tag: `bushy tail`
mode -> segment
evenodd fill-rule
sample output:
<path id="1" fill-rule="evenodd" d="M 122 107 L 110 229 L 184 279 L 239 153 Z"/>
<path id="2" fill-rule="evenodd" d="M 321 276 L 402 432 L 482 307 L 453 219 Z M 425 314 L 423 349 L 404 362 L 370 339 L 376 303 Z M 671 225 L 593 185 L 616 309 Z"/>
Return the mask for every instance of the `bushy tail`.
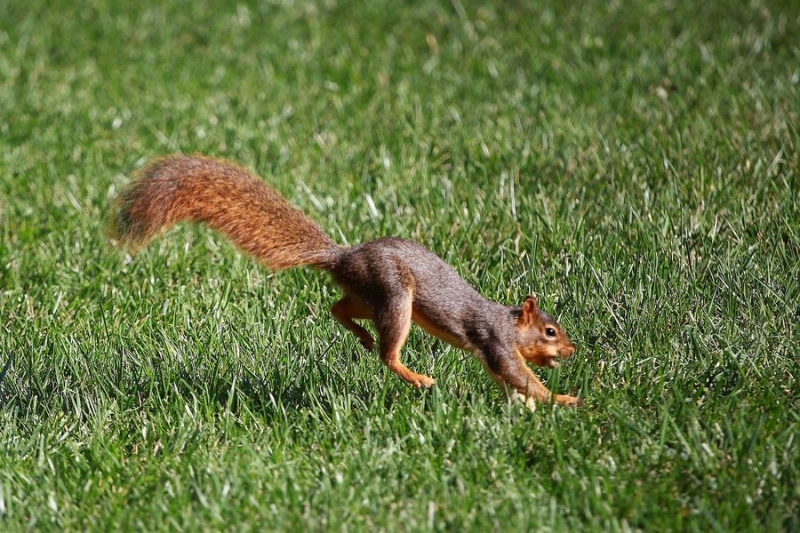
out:
<path id="1" fill-rule="evenodd" d="M 205 223 L 228 237 L 239 247 L 273 270 L 280 270 L 296 266 L 307 265 L 328 270 L 342 249 L 331 240 L 320 228 L 298 209 L 289 204 L 278 192 L 240 167 L 231 163 L 200 156 L 175 155 L 156 160 L 140 171 L 129 188 L 118 199 L 113 231 L 115 239 L 141 247 L 160 232 L 183 220 Z"/>

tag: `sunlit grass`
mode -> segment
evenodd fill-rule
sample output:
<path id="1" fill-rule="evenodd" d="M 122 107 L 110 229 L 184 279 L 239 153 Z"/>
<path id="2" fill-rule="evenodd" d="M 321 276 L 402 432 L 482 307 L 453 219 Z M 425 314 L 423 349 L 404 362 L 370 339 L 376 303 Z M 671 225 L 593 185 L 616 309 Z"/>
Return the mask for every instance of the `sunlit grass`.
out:
<path id="1" fill-rule="evenodd" d="M 171 6 L 86 1 L 67 4 L 0 2 L 0 528 L 5 530 L 346 529 L 361 530 L 793 530 L 799 528 L 797 347 L 800 342 L 800 188 L 798 184 L 800 14 L 791 2 L 711 2 L 698 7 L 668 2 L 566 4 L 506 3 L 271 2 L 263 3 L 178 2 Z M 552 389 L 586 399 L 579 411 L 541 407 L 534 415 L 507 402 L 474 359 L 414 329 L 403 356 L 411 368 L 437 378 L 431 392 L 414 391 L 390 374 L 327 314 L 338 290 L 323 274 L 309 271 L 268 273 L 205 228 L 181 225 L 132 258 L 109 245 L 103 229 L 111 201 L 145 160 L 176 151 L 225 157 L 253 169 L 321 224 L 337 242 L 353 244 L 388 234 L 414 239 L 437 252 L 488 298 L 514 304 L 533 292 L 579 344 L 576 356 L 558 370 L 536 370 Z"/>

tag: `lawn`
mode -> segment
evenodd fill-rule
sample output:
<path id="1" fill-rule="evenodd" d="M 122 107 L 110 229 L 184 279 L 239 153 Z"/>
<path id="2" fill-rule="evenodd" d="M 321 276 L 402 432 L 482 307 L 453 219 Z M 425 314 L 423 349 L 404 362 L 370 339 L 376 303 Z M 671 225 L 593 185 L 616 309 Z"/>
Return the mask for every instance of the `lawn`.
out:
<path id="1" fill-rule="evenodd" d="M 472 2 L 301 1 L 175 2 L 8 0 L 0 3 L 0 530 L 160 530 L 543 531 L 800 531 L 800 42 L 800 10 L 793 1 Z M 564 326 L 579 349 L 561 368 L 535 370 L 551 389 L 585 399 L 577 410 L 543 405 L 534 413 L 507 401 L 473 357 L 413 329 L 403 355 L 408 367 L 438 380 L 431 391 L 414 390 L 391 374 L 327 313 L 339 291 L 324 274 L 304 269 L 272 274 L 203 226 L 180 225 L 134 256 L 110 245 L 106 234 L 112 201 L 147 160 L 174 152 L 201 153 L 237 161 L 270 182 L 344 245 L 389 235 L 413 239 L 439 254 L 488 299 L 516 305 L 530 292 Z"/>

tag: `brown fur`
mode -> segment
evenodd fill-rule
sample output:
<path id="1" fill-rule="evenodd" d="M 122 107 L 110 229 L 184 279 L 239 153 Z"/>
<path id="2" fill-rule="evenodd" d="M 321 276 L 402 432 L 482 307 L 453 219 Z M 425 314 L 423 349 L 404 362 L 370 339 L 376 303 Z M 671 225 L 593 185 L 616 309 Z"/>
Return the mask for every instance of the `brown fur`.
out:
<path id="1" fill-rule="evenodd" d="M 272 270 L 281 270 L 295 266 L 308 265 L 324 268 L 337 254 L 340 248 L 299 210 L 288 203 L 279 193 L 238 166 L 207 157 L 178 155 L 154 161 L 138 173 L 132 185 L 118 200 L 115 237 L 140 246 L 145 244 L 158 233 L 183 220 L 202 222 L 223 233 L 244 251 L 258 259 Z"/>
<path id="2" fill-rule="evenodd" d="M 328 271 L 344 291 L 344 297 L 333 305 L 330 312 L 343 326 L 354 333 L 369 351 L 375 346 L 371 334 L 354 320 L 372 320 L 378 335 L 380 359 L 393 372 L 416 387 L 430 387 L 435 382 L 430 377 L 414 373 L 401 363 L 400 354 L 413 321 L 431 334 L 456 347 L 473 352 L 496 383 L 533 409 L 533 400 L 576 406 L 580 401 L 573 396 L 553 395 L 530 370 L 525 361 L 541 366 L 557 367 L 556 358 L 571 356 L 575 348 L 559 324 L 537 307 L 535 298 L 528 296 L 521 307 L 508 307 L 485 300 L 450 267 L 430 251 L 411 241 L 388 237 L 350 248 L 338 246 L 315 224 L 270 187 L 237 165 L 205 157 L 178 155 L 160 159 L 145 167 L 117 203 L 115 237 L 140 246 L 164 229 L 182 220 L 203 222 L 229 237 L 235 244 L 274 271 L 304 265 Z"/>

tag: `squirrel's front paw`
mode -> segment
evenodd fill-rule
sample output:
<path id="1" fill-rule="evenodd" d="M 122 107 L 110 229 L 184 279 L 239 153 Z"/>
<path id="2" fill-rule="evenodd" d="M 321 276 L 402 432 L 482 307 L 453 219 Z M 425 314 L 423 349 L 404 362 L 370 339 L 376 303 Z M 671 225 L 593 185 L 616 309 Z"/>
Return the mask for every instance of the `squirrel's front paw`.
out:
<path id="1" fill-rule="evenodd" d="M 567 395 L 556 395 L 555 402 L 560 405 L 566 406 L 575 407 L 579 406 L 583 404 L 583 400 L 579 399 L 579 398 Z"/>

